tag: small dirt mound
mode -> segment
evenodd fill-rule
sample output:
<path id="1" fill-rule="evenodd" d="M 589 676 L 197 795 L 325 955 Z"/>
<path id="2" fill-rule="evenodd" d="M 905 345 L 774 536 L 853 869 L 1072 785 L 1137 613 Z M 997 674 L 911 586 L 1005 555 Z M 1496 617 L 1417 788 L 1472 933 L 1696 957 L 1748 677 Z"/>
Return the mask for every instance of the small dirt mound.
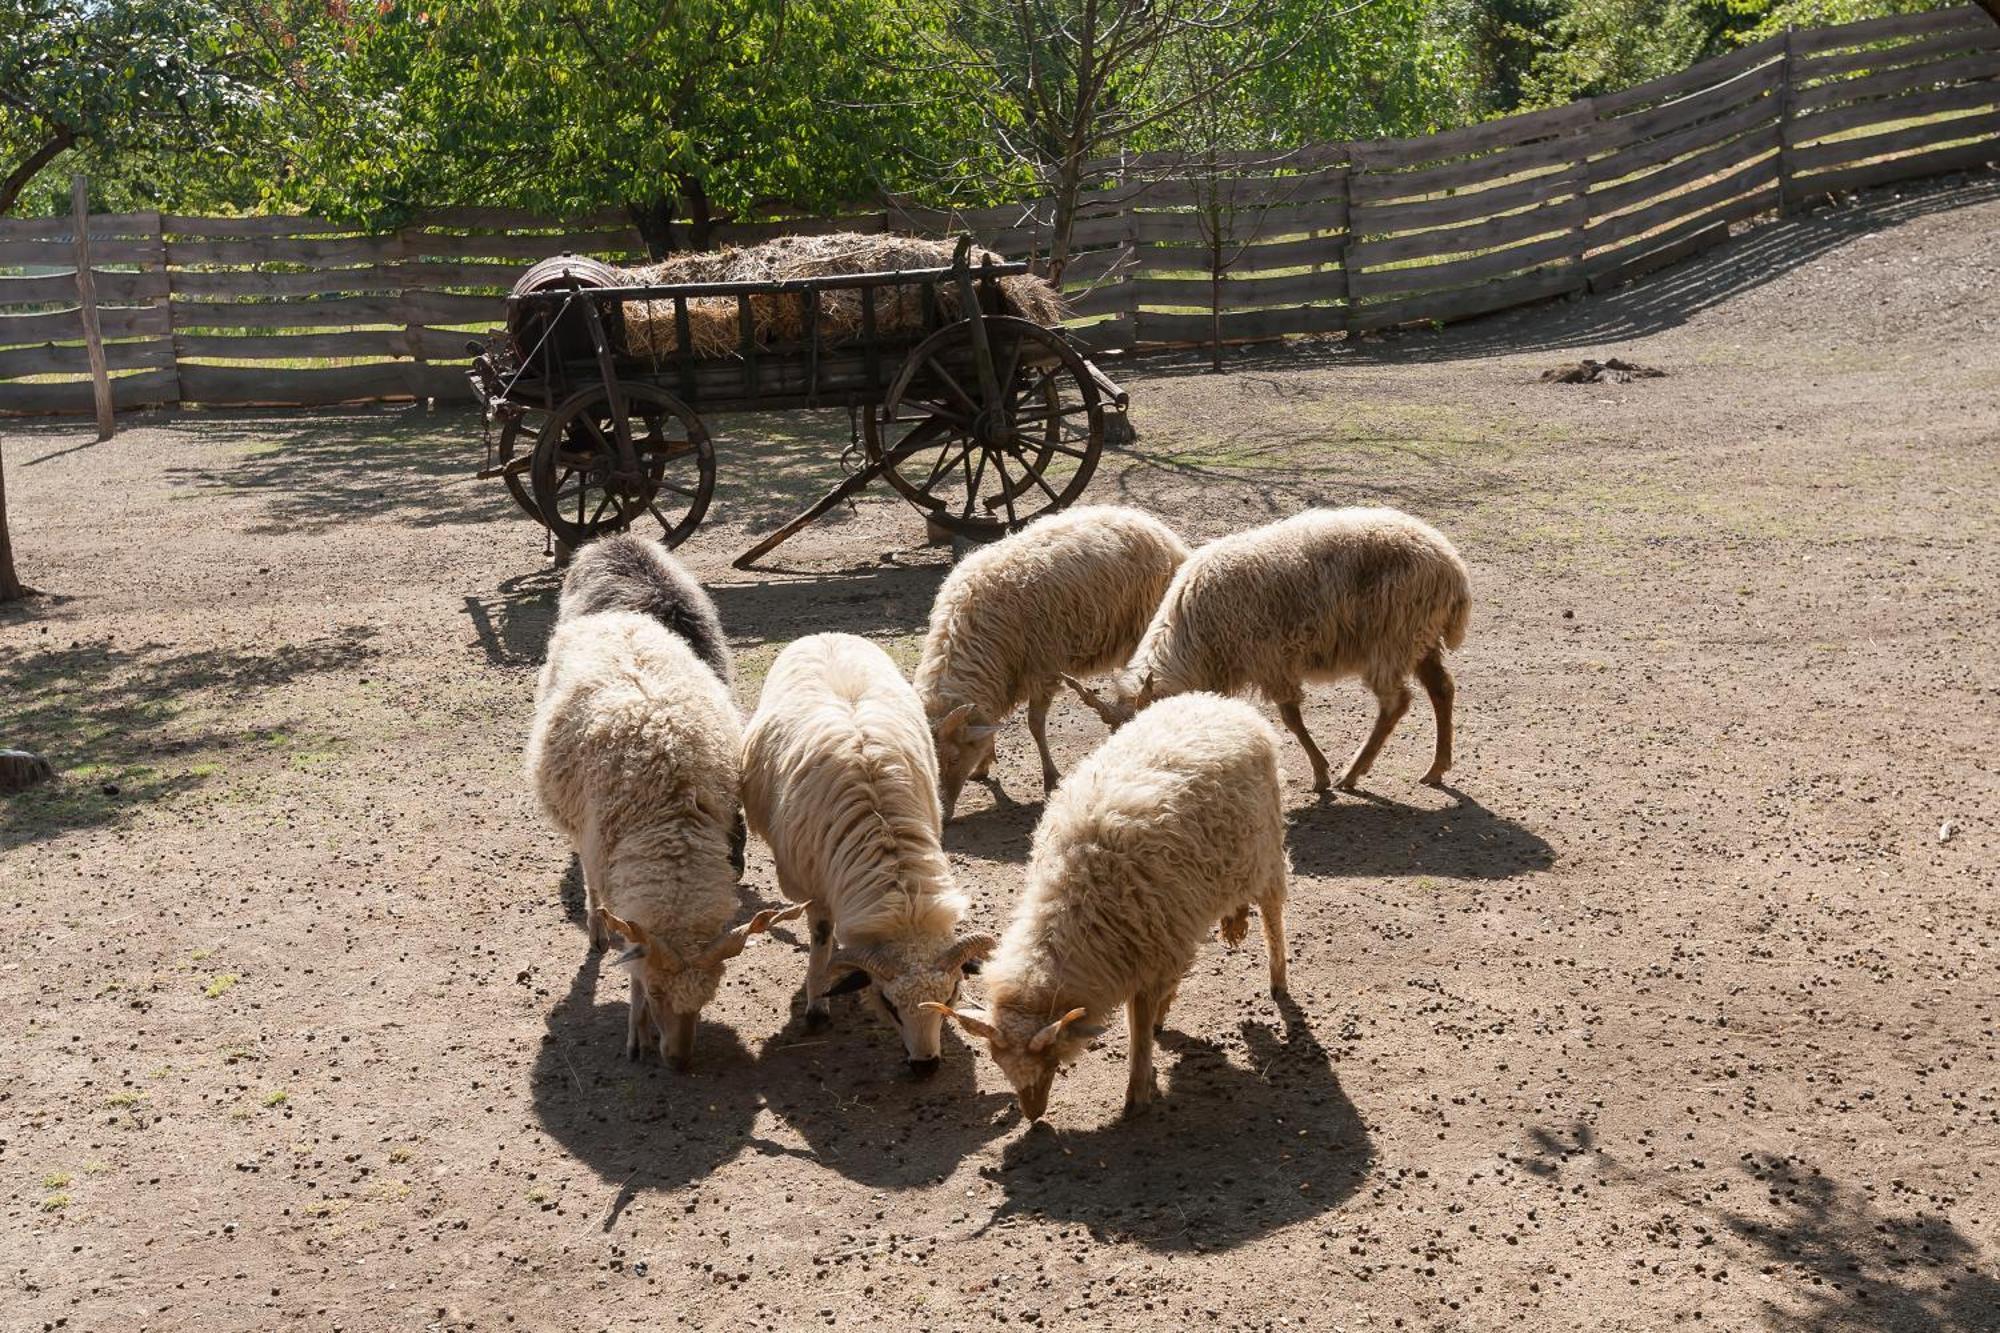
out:
<path id="1" fill-rule="evenodd" d="M 1640 379 L 1665 377 L 1665 371 L 1628 362 L 1618 358 L 1611 358 L 1604 361 L 1588 359 L 1544 371 L 1540 377 L 1543 382 L 1570 384 L 1597 383 L 1608 377 L 1619 383 Z"/>

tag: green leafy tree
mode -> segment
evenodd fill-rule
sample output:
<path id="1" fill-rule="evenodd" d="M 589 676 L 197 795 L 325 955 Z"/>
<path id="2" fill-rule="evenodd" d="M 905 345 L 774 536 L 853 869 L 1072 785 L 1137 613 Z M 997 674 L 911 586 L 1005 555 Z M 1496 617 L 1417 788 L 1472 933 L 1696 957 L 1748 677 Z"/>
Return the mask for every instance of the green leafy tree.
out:
<path id="1" fill-rule="evenodd" d="M 206 0 L 0 0 L 0 216 L 12 211 L 41 175 L 69 150 L 81 150 L 101 159 L 127 154 L 198 154 L 214 148 L 260 106 L 261 93 L 247 74 L 255 62 L 239 42 L 240 28 L 226 12 Z"/>

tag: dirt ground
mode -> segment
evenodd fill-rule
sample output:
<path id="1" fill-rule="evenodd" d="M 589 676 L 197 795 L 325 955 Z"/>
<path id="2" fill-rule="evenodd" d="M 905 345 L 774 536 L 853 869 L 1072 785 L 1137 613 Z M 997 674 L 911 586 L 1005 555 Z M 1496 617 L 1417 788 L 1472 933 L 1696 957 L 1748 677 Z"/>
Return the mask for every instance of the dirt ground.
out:
<path id="1" fill-rule="evenodd" d="M 1766 228 L 1632 289 L 1434 334 L 1234 359 L 1223 377 L 1164 365 L 1128 372 L 1140 442 L 1108 456 L 1092 495 L 1147 506 L 1202 539 L 1313 504 L 1389 501 L 1437 522 L 1468 556 L 1480 605 L 1461 655 L 1456 790 L 1420 788 L 1431 722 L 1420 702 L 1357 797 L 1317 802 L 1291 748 L 1293 1007 L 1265 997 L 1259 952 L 1206 946 L 1176 1008 L 1154 1115 L 1121 1123 L 1122 1027 L 1057 1085 L 1049 1127 L 1025 1131 L 994 1067 L 952 1036 L 936 1080 L 908 1082 L 892 1035 L 846 1001 L 829 1036 L 802 1032 L 803 943 L 788 926 L 745 951 L 708 1016 L 691 1076 L 622 1058 L 624 985 L 587 958 L 566 850 L 536 814 L 518 760 L 555 587 L 535 531 L 476 465 L 477 420 L 422 408 L 140 417 L 102 446 L 80 422 L 1 426 L 22 574 L 54 596 L 0 616 L 0 742 L 43 748 L 67 775 L 0 806 L 0 1328 L 25 1329 L 962 1328 L 1971 1330 L 2000 1328 L 2000 1103 L 1994 655 L 2000 648 L 2000 179 L 1916 189 Z M 878 500 L 786 547 L 782 572 L 735 573 L 728 558 L 833 477 L 846 423 L 722 420 L 723 490 L 686 557 L 714 585 L 750 701 L 776 650 L 809 630 L 865 633 L 909 665 L 944 565 L 905 506 Z M 1019 727 L 1002 737 L 998 793 L 971 786 L 946 842 L 983 925 L 1003 924 L 1040 803 L 1030 745 Z M 1371 705 L 1353 685 L 1318 692 L 1307 719 L 1336 755 L 1364 735 Z M 1547 366 L 1613 353 L 1669 372 L 1633 384 L 1543 385 Z M 1102 728 L 1072 702 L 1051 728 L 1068 765 Z M 777 901 L 768 857 L 753 843 L 746 898 Z"/>

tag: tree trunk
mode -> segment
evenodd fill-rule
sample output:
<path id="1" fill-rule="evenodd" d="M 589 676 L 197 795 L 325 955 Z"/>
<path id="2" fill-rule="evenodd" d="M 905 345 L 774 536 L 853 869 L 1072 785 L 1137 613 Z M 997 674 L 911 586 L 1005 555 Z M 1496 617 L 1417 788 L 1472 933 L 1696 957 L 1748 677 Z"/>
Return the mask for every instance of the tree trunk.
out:
<path id="1" fill-rule="evenodd" d="M 685 177 L 680 180 L 680 191 L 688 206 L 689 220 L 689 248 L 698 252 L 714 249 L 714 230 L 717 223 L 710 200 L 701 182 L 696 178 Z"/>
<path id="2" fill-rule="evenodd" d="M 74 136 L 66 129 L 57 132 L 53 137 L 39 147 L 0 183 L 0 217 L 11 211 L 19 196 L 36 175 L 58 155 L 73 144 Z"/>
<path id="3" fill-rule="evenodd" d="M 4 463 L 0 461 L 0 604 L 15 601 L 28 595 L 32 591 L 23 585 L 14 568 L 5 502 Z"/>
<path id="4" fill-rule="evenodd" d="M 672 227 L 674 211 L 673 200 L 665 195 L 657 195 L 643 203 L 627 203 L 628 214 L 639 233 L 650 257 L 656 260 L 663 258 L 675 249 Z"/>
<path id="5" fill-rule="evenodd" d="M 1058 165 L 1047 280 L 1059 289 L 1071 251 L 1071 240 L 1077 208 L 1082 162 L 1080 155 L 1070 154 Z"/>
<path id="6" fill-rule="evenodd" d="M 2000 25 L 2000 0 L 1975 0 L 1996 23 Z"/>

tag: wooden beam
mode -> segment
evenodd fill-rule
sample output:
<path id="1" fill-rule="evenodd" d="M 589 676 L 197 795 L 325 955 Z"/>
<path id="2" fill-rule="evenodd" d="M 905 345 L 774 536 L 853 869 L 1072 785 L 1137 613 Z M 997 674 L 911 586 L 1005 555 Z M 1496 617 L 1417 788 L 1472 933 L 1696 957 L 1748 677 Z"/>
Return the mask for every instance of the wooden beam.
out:
<path id="1" fill-rule="evenodd" d="M 1996 24 L 2000 24 L 2000 0 L 1974 0 Z"/>
<path id="2" fill-rule="evenodd" d="M 87 179 L 83 172 L 72 175 L 72 209 L 75 238 L 76 281 L 80 305 L 80 315 L 91 372 L 96 413 L 100 441 L 111 439 L 115 432 L 113 400 L 99 323 L 90 254 Z"/>

